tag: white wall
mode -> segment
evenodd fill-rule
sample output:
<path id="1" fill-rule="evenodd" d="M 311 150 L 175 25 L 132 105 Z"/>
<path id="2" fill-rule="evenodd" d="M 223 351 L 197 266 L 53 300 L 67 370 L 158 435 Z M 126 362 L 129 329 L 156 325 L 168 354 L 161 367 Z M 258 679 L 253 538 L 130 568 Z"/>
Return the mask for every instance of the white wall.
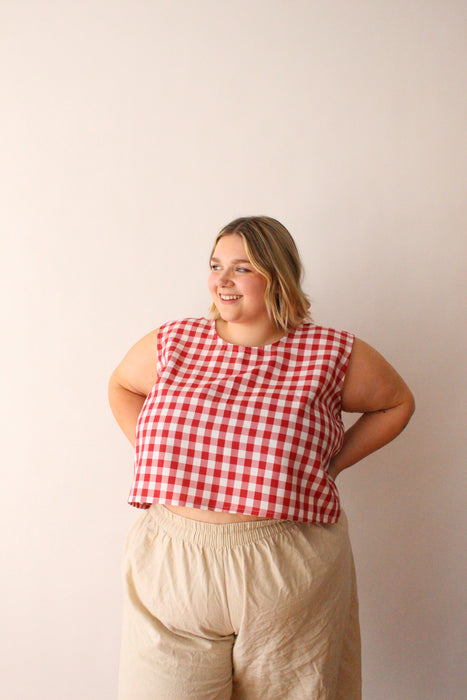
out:
<path id="1" fill-rule="evenodd" d="M 107 406 L 107 381 L 112 370 L 132 343 L 164 320 L 208 312 L 207 259 L 214 234 L 236 215 L 266 214 L 282 220 L 296 238 L 307 269 L 306 285 L 318 323 L 349 329 L 378 348 L 398 369 L 416 394 L 417 413 L 400 439 L 339 477 L 343 501 L 350 520 L 360 588 L 365 700 L 456 700 L 463 697 L 465 605 L 465 464 L 464 453 L 465 299 L 461 276 L 465 254 L 465 35 L 465 4 L 460 0 L 366 0 L 319 2 L 312 0 L 112 0 L 19 0 L 0 4 L 2 177 L 1 196 L 3 447 L 1 527 L 4 536 L 2 576 L 2 696 L 11 700 L 112 700 L 116 695 L 120 621 L 120 557 L 126 531 L 138 512 L 126 505 L 132 471 L 132 451 Z"/>

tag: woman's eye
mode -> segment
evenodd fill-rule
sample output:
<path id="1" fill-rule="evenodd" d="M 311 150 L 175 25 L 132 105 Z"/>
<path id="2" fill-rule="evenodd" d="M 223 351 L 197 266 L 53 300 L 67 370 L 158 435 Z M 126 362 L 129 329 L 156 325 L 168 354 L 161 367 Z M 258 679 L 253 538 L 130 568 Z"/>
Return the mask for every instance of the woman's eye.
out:
<path id="1" fill-rule="evenodd" d="M 250 272 L 250 270 L 246 268 L 240 267 L 238 267 L 234 269 L 236 270 L 234 271 L 242 273 L 246 273 Z M 211 270 L 216 271 L 220 270 L 221 268 L 221 266 L 217 264 L 211 264 L 210 266 Z"/>

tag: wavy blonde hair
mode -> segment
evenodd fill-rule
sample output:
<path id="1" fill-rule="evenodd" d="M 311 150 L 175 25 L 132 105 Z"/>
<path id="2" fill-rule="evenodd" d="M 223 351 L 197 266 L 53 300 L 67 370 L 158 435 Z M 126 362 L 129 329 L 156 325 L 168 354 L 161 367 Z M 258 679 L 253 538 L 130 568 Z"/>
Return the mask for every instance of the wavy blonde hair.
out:
<path id="1" fill-rule="evenodd" d="M 309 312 L 310 300 L 302 289 L 303 267 L 296 245 L 289 231 L 276 219 L 265 216 L 239 217 L 223 227 L 216 237 L 211 253 L 210 259 L 220 239 L 228 235 L 237 234 L 242 237 L 248 257 L 253 267 L 266 278 L 265 303 L 269 316 L 283 330 L 288 331 L 298 327 L 303 322 L 312 320 Z M 220 316 L 214 302 L 209 309 L 209 316 L 217 320 Z"/>

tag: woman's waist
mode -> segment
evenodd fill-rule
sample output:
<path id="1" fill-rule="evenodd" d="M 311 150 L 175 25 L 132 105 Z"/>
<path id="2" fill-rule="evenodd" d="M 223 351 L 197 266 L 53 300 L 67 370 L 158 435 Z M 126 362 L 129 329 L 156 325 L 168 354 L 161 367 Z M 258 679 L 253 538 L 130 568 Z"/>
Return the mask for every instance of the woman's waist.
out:
<path id="1" fill-rule="evenodd" d="M 216 524 L 224 524 L 240 522 L 267 520 L 268 518 L 257 516 L 227 512 L 222 512 L 176 505 L 165 504 L 164 507 L 174 513 L 181 516 L 194 520 Z"/>

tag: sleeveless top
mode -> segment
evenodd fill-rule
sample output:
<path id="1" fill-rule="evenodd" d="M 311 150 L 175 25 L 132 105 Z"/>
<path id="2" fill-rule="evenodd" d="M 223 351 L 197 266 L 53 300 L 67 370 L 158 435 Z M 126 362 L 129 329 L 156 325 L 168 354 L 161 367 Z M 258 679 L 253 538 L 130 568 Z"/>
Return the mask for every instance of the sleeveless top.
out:
<path id="1" fill-rule="evenodd" d="M 139 508 L 147 508 L 154 502 L 278 519 L 324 523 L 336 523 L 340 514 L 339 496 L 335 483 L 326 471 L 332 457 L 342 446 L 344 430 L 341 415 L 341 392 L 354 338 L 353 334 L 305 323 L 272 344 L 254 347 L 234 345 L 223 340 L 217 333 L 214 319 L 187 318 L 162 324 L 157 333 L 157 380 L 142 406 L 136 426 L 134 477 L 128 503 Z"/>

